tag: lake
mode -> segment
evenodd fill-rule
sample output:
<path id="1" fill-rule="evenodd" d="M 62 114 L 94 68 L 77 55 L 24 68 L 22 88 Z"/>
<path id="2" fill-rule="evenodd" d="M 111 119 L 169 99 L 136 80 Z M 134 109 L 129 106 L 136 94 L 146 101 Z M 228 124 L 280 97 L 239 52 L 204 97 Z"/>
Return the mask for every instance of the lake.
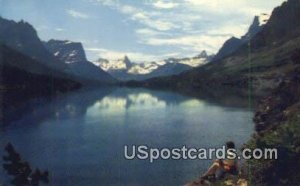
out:
<path id="1" fill-rule="evenodd" d="M 229 140 L 235 141 L 238 148 L 248 140 L 253 132 L 253 126 L 252 119 L 253 113 L 250 109 L 237 106 L 233 104 L 203 99 L 186 96 L 171 92 L 149 90 L 145 89 L 109 88 L 96 90 L 84 90 L 71 93 L 51 99 L 47 98 L 32 99 L 21 106 L 19 110 L 15 112 L 18 117 L 8 125 L 1 129 L 0 133 L 1 157 L 3 153 L 3 148 L 8 142 L 12 143 L 24 159 L 30 162 L 31 166 L 49 170 L 50 174 L 51 185 L 78 185 L 82 186 L 95 185 L 142 185 L 146 186 L 171 185 L 182 185 L 198 176 L 205 171 L 212 160 L 158 160 L 151 163 L 147 160 L 125 160 L 124 155 L 124 145 L 145 145 L 155 148 L 188 146 L 198 148 L 219 147 Z M 0 179 L 8 181 L 2 169 Z"/>

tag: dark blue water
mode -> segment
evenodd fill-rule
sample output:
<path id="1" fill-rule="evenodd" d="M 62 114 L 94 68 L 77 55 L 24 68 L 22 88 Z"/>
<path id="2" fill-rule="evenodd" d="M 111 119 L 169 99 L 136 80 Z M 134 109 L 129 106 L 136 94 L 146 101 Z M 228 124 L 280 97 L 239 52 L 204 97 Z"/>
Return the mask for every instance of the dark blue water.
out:
<path id="1" fill-rule="evenodd" d="M 80 91 L 56 98 L 50 101 L 45 99 L 37 99 L 29 101 L 23 109 L 20 117 L 0 132 L 1 156 L 6 143 L 11 142 L 20 154 L 35 167 L 49 170 L 52 185 L 70 185 L 74 186 L 105 185 L 182 185 L 200 175 L 208 166 L 211 161 L 197 160 L 159 160 L 151 164 L 148 160 L 124 160 L 124 145 L 138 145 L 145 144 L 149 146 L 158 148 L 167 147 L 181 147 L 185 145 L 189 147 L 204 148 L 221 146 L 228 140 L 234 140 L 238 146 L 247 141 L 253 131 L 253 125 L 251 121 L 252 112 L 245 108 L 232 107 L 228 103 L 225 105 L 185 96 L 170 92 L 153 91 L 142 89 L 120 89 Z M 8 180 L 0 170 L 2 183 Z"/>

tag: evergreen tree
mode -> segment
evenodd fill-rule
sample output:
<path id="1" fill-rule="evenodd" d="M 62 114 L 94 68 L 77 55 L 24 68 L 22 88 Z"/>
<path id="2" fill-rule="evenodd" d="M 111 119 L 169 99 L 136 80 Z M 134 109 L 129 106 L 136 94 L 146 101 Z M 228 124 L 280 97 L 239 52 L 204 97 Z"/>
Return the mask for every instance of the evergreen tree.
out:
<path id="1" fill-rule="evenodd" d="M 40 182 L 42 182 L 46 184 L 49 183 L 49 175 L 48 171 L 41 172 L 38 168 L 34 172 L 27 161 L 22 161 L 20 154 L 16 152 L 12 144 L 8 143 L 5 148 L 5 150 L 7 153 L 7 155 L 3 156 L 3 160 L 6 162 L 3 164 L 3 167 L 8 174 L 8 175 L 12 176 L 11 184 L 15 185 L 16 186 L 38 186 Z"/>

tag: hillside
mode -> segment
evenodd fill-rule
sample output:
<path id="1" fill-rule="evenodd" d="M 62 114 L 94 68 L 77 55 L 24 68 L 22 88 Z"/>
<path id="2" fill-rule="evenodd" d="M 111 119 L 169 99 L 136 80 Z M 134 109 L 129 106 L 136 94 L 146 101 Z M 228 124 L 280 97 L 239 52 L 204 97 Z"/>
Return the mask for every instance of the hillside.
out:
<path id="1" fill-rule="evenodd" d="M 253 138 L 245 146 L 252 149 L 257 148 L 278 148 L 278 160 L 251 160 L 247 161 L 247 166 L 250 168 L 249 173 L 249 180 L 252 185 L 298 185 L 300 181 L 300 176 L 299 172 L 300 160 L 299 158 L 300 154 L 300 129 L 299 125 L 300 117 L 300 102 L 299 98 L 300 90 L 300 68 L 298 67 L 287 74 L 280 86 L 273 91 L 271 95 L 260 101 L 257 111 L 254 118 L 256 132 Z M 300 63 L 299 52 L 295 62 Z"/>
<path id="2" fill-rule="evenodd" d="M 10 113 L 13 113 L 14 109 L 18 108 L 17 105 L 22 104 L 25 100 L 39 96 L 46 96 L 53 95 L 66 92 L 80 88 L 81 84 L 70 79 L 60 78 L 58 72 L 34 60 L 29 57 L 18 52 L 6 46 L 2 45 L 0 47 L 0 106 L 0 123 L 5 123 Z"/>
<path id="3" fill-rule="evenodd" d="M 28 92 L 46 94 L 51 94 L 51 92 L 63 92 L 77 88 L 81 85 L 73 80 L 60 78 L 60 73 L 34 60 L 29 57 L 18 52 L 6 46 L 2 45 L 0 47 L 0 52 L 1 56 L 0 60 L 1 70 L 1 90 L 9 90 L 16 89 L 23 90 Z"/>
<path id="4" fill-rule="evenodd" d="M 299 8 L 299 1 L 291 0 L 286 2 L 280 7 L 275 9 L 272 14 L 269 21 L 260 32 L 253 37 L 248 43 L 243 45 L 234 53 L 222 59 L 190 71 L 183 73 L 179 75 L 162 78 L 155 78 L 147 80 L 142 83 L 138 83 L 130 82 L 131 85 L 135 85 L 156 88 L 162 87 L 174 89 L 203 89 L 215 87 L 234 87 L 239 88 L 242 92 L 247 93 L 251 90 L 252 95 L 263 95 L 269 92 L 278 86 L 284 76 L 298 65 L 292 62 L 291 57 L 293 53 L 297 52 L 300 47 L 299 43 L 300 39 L 300 35 L 299 32 L 300 28 L 298 23 L 290 25 L 286 23 L 300 18 L 299 11 L 295 11 L 295 9 Z M 278 25 L 284 25 L 279 27 Z M 280 38 L 278 34 L 280 33 Z"/>
<path id="5" fill-rule="evenodd" d="M 62 72 L 67 70 L 67 66 L 55 58 L 44 46 L 42 42 L 39 38 L 37 33 L 33 26 L 28 23 L 23 21 L 17 22 L 0 17 L 0 43 L 5 45 L 40 62 L 47 66 Z"/>
<path id="6" fill-rule="evenodd" d="M 1 90 L 5 90 L 3 91 L 18 89 L 18 91 L 24 91 L 39 94 L 49 94 L 57 92 L 64 92 L 70 90 L 75 89 L 81 86 L 80 84 L 76 82 L 69 79 L 60 78 L 56 71 L 16 51 L 8 47 L 2 45 L 0 47 L 0 51 L 1 59 L 0 57 L 1 75 Z"/>

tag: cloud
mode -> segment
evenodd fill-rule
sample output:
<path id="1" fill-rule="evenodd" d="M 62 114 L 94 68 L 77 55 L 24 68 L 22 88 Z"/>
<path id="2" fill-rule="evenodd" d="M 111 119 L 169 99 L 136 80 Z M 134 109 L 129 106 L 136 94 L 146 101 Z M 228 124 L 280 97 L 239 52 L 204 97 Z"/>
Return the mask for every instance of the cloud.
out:
<path id="1" fill-rule="evenodd" d="M 150 47 L 149 54 L 161 50 L 178 53 L 182 56 L 192 55 L 206 49 L 209 53 L 216 53 L 226 40 L 233 36 L 239 37 L 245 34 L 251 23 L 255 15 L 263 13 L 271 13 L 274 7 L 279 5 L 285 0 L 270 0 L 266 1 L 256 0 L 202 0 L 175 0 L 171 1 L 167 0 L 140 1 L 137 3 L 133 3 L 129 1 L 111 0 L 89 0 L 104 6 L 106 6 L 123 14 L 126 21 L 129 20 L 134 22 L 133 31 L 137 40 L 133 41 L 140 46 Z M 132 52 L 133 56 L 137 58 L 142 57 L 147 54 Z M 106 51 L 107 53 L 116 54 L 110 52 L 119 52 L 117 51 Z M 149 55 L 146 58 L 152 57 L 157 58 L 157 56 Z M 159 55 L 165 56 L 163 53 Z M 125 54 L 121 52 L 122 56 Z"/>
<path id="2" fill-rule="evenodd" d="M 154 30 L 146 28 L 141 28 L 143 29 L 138 29 L 137 28 L 136 33 L 144 36 L 153 36 L 160 35 L 160 32 L 158 32 Z"/>
<path id="3" fill-rule="evenodd" d="M 119 3 L 119 1 L 107 0 L 97 0 L 97 2 L 116 10 L 124 14 L 128 15 L 131 20 L 139 22 L 139 23 L 154 29 L 162 31 L 167 31 L 173 29 L 179 28 L 178 25 L 174 24 L 172 21 L 164 19 L 161 17 L 162 13 L 155 11 L 147 11 L 141 8 L 138 8 L 134 6 Z"/>
<path id="4" fill-rule="evenodd" d="M 36 30 L 39 31 L 49 30 L 49 26 L 45 25 L 40 25 L 36 27 Z"/>
<path id="5" fill-rule="evenodd" d="M 154 7 L 160 9 L 171 9 L 176 7 L 180 4 L 172 2 L 167 2 L 159 0 L 160 1 L 158 1 L 154 3 L 153 4 Z"/>
<path id="6" fill-rule="evenodd" d="M 179 27 L 173 23 L 172 22 L 160 19 L 154 19 L 148 14 L 150 13 L 144 12 L 140 12 L 140 11 L 138 12 L 133 14 L 131 17 L 132 20 L 135 20 L 141 23 L 142 24 L 147 26 L 153 29 L 159 30 L 162 31 L 166 31 L 177 28 Z"/>
<path id="7" fill-rule="evenodd" d="M 224 41 L 229 38 L 229 36 L 225 36 L 219 35 L 221 36 L 214 36 L 206 35 L 200 34 L 202 35 L 196 35 L 184 36 L 169 38 L 156 38 L 154 37 L 145 39 L 142 43 L 155 46 L 171 46 L 176 47 L 189 52 L 190 53 L 196 53 L 205 49 L 206 50 L 212 53 L 216 51 L 220 47 L 221 47 Z"/>
<path id="8" fill-rule="evenodd" d="M 62 32 L 66 30 L 62 28 L 61 28 L 55 28 L 55 31 L 60 32 Z"/>
<path id="9" fill-rule="evenodd" d="M 246 24 L 230 25 L 228 25 L 224 24 L 226 25 L 217 26 L 207 32 L 207 34 L 213 36 L 213 35 L 218 36 L 231 36 L 240 37 L 244 35 L 247 31 L 250 25 Z"/>
<path id="10" fill-rule="evenodd" d="M 71 16 L 71 17 L 83 19 L 88 19 L 89 17 L 90 16 L 86 14 L 72 9 L 68 9 L 67 11 L 66 9 L 67 14 Z"/>
<path id="11" fill-rule="evenodd" d="M 137 35 L 141 38 L 149 37 L 160 36 L 170 36 L 171 34 L 166 32 L 160 31 L 155 30 L 150 28 L 139 28 L 141 29 L 136 29 L 135 31 Z"/>
<path id="12" fill-rule="evenodd" d="M 184 0 L 184 5 L 185 3 L 186 7 L 192 8 L 196 10 L 204 10 L 210 12 L 226 14 L 234 12 L 242 13 L 246 15 L 250 15 L 253 16 L 257 14 L 264 13 L 271 13 L 271 12 L 276 5 L 280 5 L 284 0 L 267 0 L 269 1 L 254 0 L 248 1 L 250 0 L 237 0 L 239 1 L 233 0 Z"/>

